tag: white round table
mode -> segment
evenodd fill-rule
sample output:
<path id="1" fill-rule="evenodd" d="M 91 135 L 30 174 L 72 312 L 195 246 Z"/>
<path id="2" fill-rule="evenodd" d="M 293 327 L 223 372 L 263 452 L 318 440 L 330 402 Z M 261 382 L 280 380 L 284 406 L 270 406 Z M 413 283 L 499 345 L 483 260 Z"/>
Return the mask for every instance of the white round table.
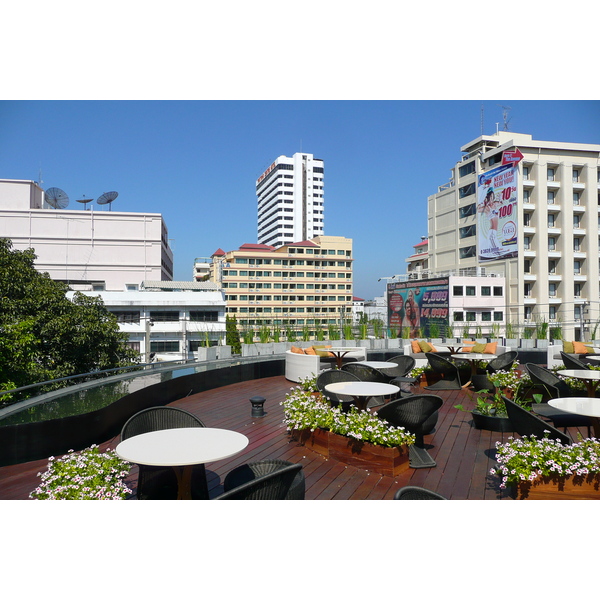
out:
<path id="1" fill-rule="evenodd" d="M 123 459 L 136 464 L 173 467 L 178 478 L 178 499 L 191 499 L 191 475 L 193 466 L 227 458 L 241 452 L 250 442 L 245 435 L 230 430 L 200 427 L 166 429 L 137 435 L 120 442 L 115 449 L 117 455 Z"/>
<path id="2" fill-rule="evenodd" d="M 584 369 L 567 369 L 558 371 L 556 373 L 564 377 L 569 377 L 583 380 L 585 382 L 589 398 L 590 397 L 594 397 L 599 384 L 600 384 L 600 371 Z"/>
<path id="3" fill-rule="evenodd" d="M 398 364 L 385 361 L 358 361 L 354 364 L 359 364 L 368 366 L 376 369 L 381 370 L 396 368 Z"/>
<path id="4" fill-rule="evenodd" d="M 375 396 L 386 396 L 396 394 L 400 391 L 400 387 L 390 384 L 365 381 L 348 381 L 346 382 L 339 382 L 327 384 L 324 389 L 332 393 L 352 396 L 354 401 L 360 410 L 365 410 L 368 398 Z"/>
<path id="5" fill-rule="evenodd" d="M 566 397 L 548 400 L 548 404 L 554 407 L 569 413 L 587 416 L 591 418 L 592 423 L 594 430 L 594 436 L 600 440 L 600 398 L 590 397 Z"/>
<path id="6" fill-rule="evenodd" d="M 487 362 L 497 357 L 497 355 L 493 354 L 474 353 L 470 352 L 460 353 L 452 354 L 451 357 L 456 359 L 467 360 L 471 362 L 471 377 L 477 374 L 477 362 Z M 467 387 L 471 384 L 471 380 L 462 386 L 463 388 Z"/>

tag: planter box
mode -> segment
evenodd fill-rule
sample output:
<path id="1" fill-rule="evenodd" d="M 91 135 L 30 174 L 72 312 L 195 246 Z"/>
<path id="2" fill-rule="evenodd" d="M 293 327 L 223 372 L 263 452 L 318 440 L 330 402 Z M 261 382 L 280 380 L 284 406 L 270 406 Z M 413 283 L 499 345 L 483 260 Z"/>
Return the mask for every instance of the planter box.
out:
<path id="1" fill-rule="evenodd" d="M 513 428 L 508 417 L 503 417 L 484 415 L 473 410 L 472 412 L 473 423 L 476 429 L 498 432 L 512 432 Z"/>
<path id="2" fill-rule="evenodd" d="M 532 482 L 520 482 L 512 489 L 516 495 L 517 499 L 548 500 L 600 500 L 600 474 L 594 474 L 586 476 L 574 476 L 558 478 L 546 478 Z"/>
<path id="3" fill-rule="evenodd" d="M 359 468 L 376 472 L 382 475 L 394 477 L 409 469 L 409 454 L 407 446 L 389 448 L 362 442 L 321 429 L 313 431 L 307 430 L 295 430 L 291 433 L 293 439 L 325 457 Z"/>

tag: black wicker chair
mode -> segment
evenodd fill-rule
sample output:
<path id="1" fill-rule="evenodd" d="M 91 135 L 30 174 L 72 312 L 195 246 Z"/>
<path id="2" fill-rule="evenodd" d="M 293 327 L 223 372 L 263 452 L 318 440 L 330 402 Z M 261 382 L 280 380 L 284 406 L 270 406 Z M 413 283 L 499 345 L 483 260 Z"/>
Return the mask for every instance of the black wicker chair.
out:
<path id="1" fill-rule="evenodd" d="M 581 415 L 572 414 L 553 407 L 546 402 L 534 403 L 532 407 L 533 412 L 551 421 L 554 427 L 562 428 L 566 432 L 568 427 L 586 427 L 588 431 L 588 437 L 591 436 L 592 421 L 589 417 Z M 568 385 L 553 372 L 539 365 L 527 363 L 526 366 L 533 384 L 541 387 L 545 389 L 550 398 L 556 398 L 574 396 L 575 394 Z"/>
<path id="2" fill-rule="evenodd" d="M 552 439 L 556 439 L 565 444 L 571 444 L 573 440 L 566 434 L 564 434 L 534 414 L 526 410 L 511 400 L 503 397 L 509 419 L 514 430 L 521 436 L 529 436 L 533 435 L 541 439 L 547 435 Z"/>
<path id="3" fill-rule="evenodd" d="M 302 471 L 302 465 L 298 464 L 291 464 L 283 467 L 276 470 L 251 480 L 225 492 L 212 499 L 216 500 L 285 500 L 297 475 Z"/>
<path id="4" fill-rule="evenodd" d="M 389 383 L 389 378 L 384 373 L 370 366 L 356 362 L 343 365 L 341 370 L 353 374 L 361 381 L 365 381 L 383 383 Z M 380 396 L 376 396 L 368 399 L 366 406 L 369 408 L 380 406 L 384 404 L 384 398 Z"/>
<path id="5" fill-rule="evenodd" d="M 204 423 L 196 416 L 184 410 L 174 407 L 161 406 L 148 408 L 133 415 L 124 425 L 121 431 L 121 441 L 144 433 L 166 429 L 196 427 L 205 427 Z M 139 465 L 139 471 L 136 496 L 140 500 L 162 500 L 177 499 L 178 491 L 178 483 L 174 469 L 170 467 L 159 467 L 143 465 Z M 192 499 L 208 499 L 208 492 L 205 468 L 202 464 L 193 466 L 192 479 Z"/>
<path id="6" fill-rule="evenodd" d="M 397 427 L 402 427 L 414 434 L 416 439 L 415 444 L 409 446 L 409 456 L 411 468 L 431 468 L 436 466 L 436 462 L 432 458 L 427 451 L 424 444 L 425 426 L 430 419 L 439 409 L 443 404 L 443 400 L 438 396 L 428 394 L 410 396 L 392 401 L 380 408 L 377 413 L 378 417 Z"/>
<path id="7" fill-rule="evenodd" d="M 397 367 L 385 370 L 385 375 L 389 377 L 389 383 L 400 387 L 399 397 L 402 395 L 402 385 L 407 384 L 412 388 L 418 382 L 417 378 L 408 376 L 409 374 L 414 368 L 416 364 L 416 360 L 412 357 L 408 355 L 397 355 L 387 360 L 387 362 L 394 363 L 398 366 Z"/>
<path id="8" fill-rule="evenodd" d="M 428 360 L 429 365 L 434 372 L 440 374 L 442 378 L 437 382 L 431 385 L 425 387 L 425 389 L 432 390 L 452 390 L 461 389 L 461 384 L 459 371 L 458 367 L 449 360 L 440 356 L 436 353 L 425 353 Z"/>
<path id="9" fill-rule="evenodd" d="M 350 381 L 361 381 L 358 377 L 347 371 L 336 369 L 329 369 L 324 371 L 323 371 L 317 376 L 316 383 L 316 387 L 325 397 L 329 399 L 331 406 L 338 406 L 340 403 L 348 409 L 350 403 L 355 399 L 351 396 L 330 392 L 325 390 L 325 386 L 331 383 Z"/>
<path id="10" fill-rule="evenodd" d="M 448 500 L 445 497 L 435 492 L 416 486 L 405 486 L 397 491 L 394 496 L 393 500 Z"/>
<path id="11" fill-rule="evenodd" d="M 518 351 L 510 351 L 501 354 L 487 363 L 485 369 L 487 374 L 477 374 L 472 377 L 472 381 L 475 391 L 481 391 L 483 390 L 494 391 L 495 387 L 488 377 L 488 375 L 501 371 L 509 371 L 513 365 L 518 356 Z"/>
<path id="12" fill-rule="evenodd" d="M 570 355 L 560 351 L 561 356 L 566 369 L 583 370 L 588 370 L 591 366 Z"/>
<path id="13" fill-rule="evenodd" d="M 267 459 L 245 464 L 238 467 L 229 472 L 224 480 L 224 492 L 228 492 L 235 488 L 261 477 L 280 470 L 285 467 L 293 465 L 291 462 L 277 459 Z M 303 471 L 299 470 L 296 474 L 284 499 L 289 500 L 304 500 L 305 496 L 305 479 Z"/>

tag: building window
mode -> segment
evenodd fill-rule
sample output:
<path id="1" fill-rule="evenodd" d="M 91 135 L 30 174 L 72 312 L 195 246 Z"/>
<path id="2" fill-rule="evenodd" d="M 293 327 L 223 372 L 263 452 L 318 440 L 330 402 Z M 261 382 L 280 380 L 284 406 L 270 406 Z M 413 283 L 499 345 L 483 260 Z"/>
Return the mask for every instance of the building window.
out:
<path id="1" fill-rule="evenodd" d="M 481 296 L 491 296 L 491 287 L 489 286 L 482 286 L 481 289 Z"/>
<path id="2" fill-rule="evenodd" d="M 553 298 L 557 296 L 557 285 L 554 283 L 550 283 L 549 286 L 548 291 L 549 297 L 551 297 Z"/>
<path id="3" fill-rule="evenodd" d="M 529 259 L 525 259 L 524 262 L 524 272 L 526 273 L 530 273 L 531 271 L 531 262 Z"/>
<path id="4" fill-rule="evenodd" d="M 461 199 L 467 196 L 471 195 L 475 193 L 475 182 L 471 183 L 466 186 L 459 188 L 459 198 Z"/>
<path id="5" fill-rule="evenodd" d="M 218 311 L 211 311 L 205 310 L 207 311 L 190 311 L 190 321 L 195 322 L 218 322 Z"/>
<path id="6" fill-rule="evenodd" d="M 575 283 L 574 286 L 574 296 L 577 298 L 581 297 L 581 292 L 582 288 L 581 283 Z"/>
<path id="7" fill-rule="evenodd" d="M 179 341 L 151 341 L 150 346 L 150 352 L 179 352 Z"/>
<path id="8" fill-rule="evenodd" d="M 453 296 L 463 296 L 463 286 L 453 286 Z"/>
<path id="9" fill-rule="evenodd" d="M 554 237 L 549 237 L 548 240 L 548 250 L 553 251 L 557 250 L 556 249 L 556 238 Z"/>
<path id="10" fill-rule="evenodd" d="M 491 320 L 491 312 L 489 311 L 483 311 L 481 315 L 481 320 L 484 322 L 490 322 Z"/>
<path id="11" fill-rule="evenodd" d="M 547 181 L 555 181 L 555 176 L 556 172 L 555 168 L 549 167 L 548 166 L 547 173 Z"/>
<path id="12" fill-rule="evenodd" d="M 453 316 L 453 320 L 456 321 L 464 321 L 464 313 L 462 312 L 454 312 Z"/>
<path id="13" fill-rule="evenodd" d="M 460 258 L 463 259 L 474 257 L 476 256 L 476 247 L 474 246 L 470 246 L 468 247 L 460 248 L 459 253 Z"/>
<path id="14" fill-rule="evenodd" d="M 526 203 L 531 203 L 531 190 L 527 189 L 526 188 L 523 192 L 523 202 Z"/>
<path id="15" fill-rule="evenodd" d="M 466 286 L 466 296 L 475 296 L 475 286 Z"/>
<path id="16" fill-rule="evenodd" d="M 551 321 L 555 321 L 557 312 L 555 306 L 550 306 L 549 309 L 549 320 Z"/>
<path id="17" fill-rule="evenodd" d="M 474 236 L 476 235 L 476 226 L 474 225 L 469 225 L 471 226 L 464 227 L 459 229 L 459 236 L 461 239 Z"/>
<path id="18" fill-rule="evenodd" d="M 476 319 L 476 313 L 472 311 L 467 311 L 466 314 L 466 321 L 469 322 L 474 322 Z"/>
<path id="19" fill-rule="evenodd" d="M 581 226 L 581 215 L 574 215 L 573 218 L 573 226 L 575 229 L 579 229 Z"/>
<path id="20" fill-rule="evenodd" d="M 473 203 L 466 206 L 460 207 L 459 210 L 459 218 L 465 218 L 476 214 L 476 207 L 475 203 Z"/>
<path id="21" fill-rule="evenodd" d="M 547 223 L 549 228 L 552 228 L 556 226 L 556 215 L 552 213 L 550 214 L 548 214 L 548 218 Z"/>
<path id="22" fill-rule="evenodd" d="M 581 201 L 581 192 L 575 191 L 577 192 L 573 192 L 573 204 L 576 205 L 580 205 Z"/>
<path id="23" fill-rule="evenodd" d="M 573 176 L 572 180 L 574 183 L 578 183 L 580 179 L 580 170 L 578 169 L 573 169 Z"/>
<path id="24" fill-rule="evenodd" d="M 523 179 L 528 181 L 531 170 L 532 169 L 528 166 L 523 166 Z"/>
<path id="25" fill-rule="evenodd" d="M 179 311 L 150 311 L 150 317 L 156 322 L 175 322 L 179 321 Z"/>
<path id="26" fill-rule="evenodd" d="M 496 297 L 502 297 L 503 295 L 503 288 L 500 286 L 494 286 L 493 289 L 493 295 Z"/>
<path id="27" fill-rule="evenodd" d="M 531 222 L 531 213 L 524 213 L 523 216 L 523 222 L 524 226 L 530 226 Z"/>
<path id="28" fill-rule="evenodd" d="M 531 247 L 531 237 L 529 236 L 524 236 L 523 240 L 524 248 L 525 250 L 529 250 Z"/>
<path id="29" fill-rule="evenodd" d="M 579 252 L 581 249 L 581 238 L 577 238 L 577 237 L 573 239 L 573 249 L 575 252 Z"/>
<path id="30" fill-rule="evenodd" d="M 117 318 L 118 323 L 140 323 L 140 311 L 111 311 L 113 315 Z"/>
<path id="31" fill-rule="evenodd" d="M 581 261 L 577 260 L 575 260 L 573 264 L 573 268 L 574 274 L 581 274 Z"/>
<path id="32" fill-rule="evenodd" d="M 474 173 L 476 169 L 475 165 L 475 161 L 471 161 L 471 162 L 466 164 L 459 167 L 459 177 L 463 177 L 471 173 Z"/>
<path id="33" fill-rule="evenodd" d="M 532 317 L 533 307 L 529 306 L 525 306 L 527 307 L 524 307 L 524 320 L 526 321 L 530 321 Z"/>
<path id="34" fill-rule="evenodd" d="M 494 311 L 493 314 L 493 320 L 496 321 L 502 321 L 503 319 L 503 312 L 501 311 Z"/>
<path id="35" fill-rule="evenodd" d="M 531 295 L 531 284 L 529 283 L 525 283 L 524 286 L 524 297 L 530 297 Z"/>
<path id="36" fill-rule="evenodd" d="M 555 260 L 549 260 L 548 265 L 549 272 L 550 274 L 554 274 L 556 273 L 557 265 L 557 261 Z"/>

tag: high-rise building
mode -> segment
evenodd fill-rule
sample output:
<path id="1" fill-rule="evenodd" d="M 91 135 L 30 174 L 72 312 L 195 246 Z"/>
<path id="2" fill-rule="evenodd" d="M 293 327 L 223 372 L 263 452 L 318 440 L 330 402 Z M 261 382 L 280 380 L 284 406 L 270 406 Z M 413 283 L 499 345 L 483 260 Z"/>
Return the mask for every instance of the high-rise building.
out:
<path id="1" fill-rule="evenodd" d="M 324 234 L 324 165 L 323 160 L 315 159 L 312 154 L 296 153 L 293 157 L 279 156 L 256 181 L 256 192 L 258 200 L 258 243 L 278 247 L 282 245 L 305 240 Z"/>
<path id="2" fill-rule="evenodd" d="M 338 324 L 341 317 L 351 319 L 353 300 L 352 265 L 352 239 L 335 236 L 318 236 L 312 239 L 284 245 L 278 248 L 261 244 L 244 244 L 237 250 L 226 252 L 220 249 L 213 254 L 210 279 L 221 286 L 225 293 L 228 315 L 235 315 L 240 326 L 251 329 L 262 326 L 283 326 L 301 330 L 305 327 L 313 332 L 331 324 Z"/>
<path id="3" fill-rule="evenodd" d="M 480 273 L 491 270 L 506 277 L 507 322 L 528 328 L 544 322 L 561 333 L 564 339 L 590 340 L 600 320 L 599 300 L 599 237 L 600 145 L 533 140 L 531 135 L 500 131 L 493 135 L 483 135 L 461 147 L 463 155 L 451 170 L 450 181 L 438 188 L 438 192 L 428 198 L 428 269 L 433 272 L 456 271 Z"/>

